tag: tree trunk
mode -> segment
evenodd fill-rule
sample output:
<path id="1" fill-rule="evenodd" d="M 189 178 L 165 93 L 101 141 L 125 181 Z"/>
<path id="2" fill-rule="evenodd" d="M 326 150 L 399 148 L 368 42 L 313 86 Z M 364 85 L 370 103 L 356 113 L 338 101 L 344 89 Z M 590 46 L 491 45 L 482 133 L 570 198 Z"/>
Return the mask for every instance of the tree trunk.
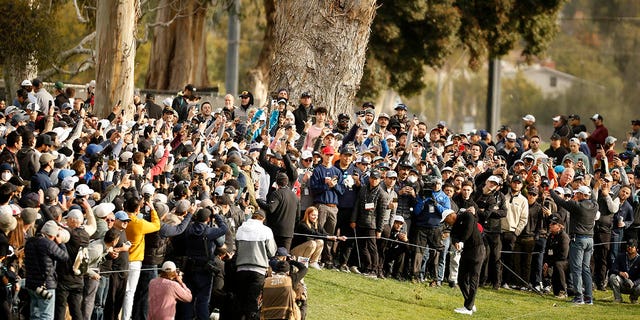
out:
<path id="1" fill-rule="evenodd" d="M 263 44 L 256 67 L 248 71 L 249 90 L 253 93 L 255 102 L 266 101 L 269 94 L 270 71 L 271 65 L 274 58 L 275 20 L 276 13 L 275 8 L 275 0 L 264 0 L 263 2 L 266 15 L 266 28 L 263 40 Z M 276 90 L 279 88 L 270 88 Z"/>
<path id="2" fill-rule="evenodd" d="M 25 55 L 19 54 L 21 55 L 13 55 L 12 57 L 8 57 L 7 62 L 1 67 L 4 71 L 5 88 L 7 97 L 6 99 L 7 106 L 11 105 L 12 101 L 17 95 L 17 91 L 20 87 L 21 82 L 26 79 L 33 80 L 37 75 L 37 65 L 35 59 L 26 59 Z"/>
<path id="3" fill-rule="evenodd" d="M 270 72 L 270 88 L 286 87 L 291 89 L 290 97 L 295 97 L 306 91 L 312 93 L 314 106 L 326 107 L 333 116 L 338 113 L 351 111 L 363 72 L 366 50 L 370 33 L 370 27 L 374 17 L 376 8 L 376 0 L 308 0 L 306 1 L 277 1 L 276 6 L 274 49 L 274 58 Z"/>
<path id="4" fill-rule="evenodd" d="M 107 117 L 118 100 L 122 102 L 123 109 L 128 118 L 133 118 L 134 70 L 134 60 L 136 52 L 136 40 L 134 35 L 139 12 L 139 2 L 135 0 L 99 0 L 97 4 L 96 33 L 96 85 L 94 113 L 100 117 Z"/>
<path id="5" fill-rule="evenodd" d="M 194 84 L 196 88 L 209 85 L 208 80 L 206 60 L 206 24 L 205 20 L 207 6 L 209 2 L 193 0 L 161 0 L 157 17 L 153 43 L 145 86 L 149 89 L 166 90 L 180 90 L 188 83 Z"/>

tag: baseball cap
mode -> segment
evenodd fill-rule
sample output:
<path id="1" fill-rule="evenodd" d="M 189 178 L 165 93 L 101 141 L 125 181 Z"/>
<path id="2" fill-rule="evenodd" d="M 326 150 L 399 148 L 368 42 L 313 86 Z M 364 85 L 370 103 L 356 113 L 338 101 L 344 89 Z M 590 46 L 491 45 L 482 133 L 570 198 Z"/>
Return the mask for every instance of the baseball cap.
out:
<path id="1" fill-rule="evenodd" d="M 378 119 L 383 118 L 390 119 L 390 116 L 386 113 L 381 113 L 378 115 Z"/>
<path id="2" fill-rule="evenodd" d="M 605 140 L 605 144 L 612 144 L 616 142 L 617 140 L 618 139 L 612 136 L 608 136 Z"/>
<path id="3" fill-rule="evenodd" d="M 193 172 L 197 174 L 207 173 L 211 173 L 214 171 L 205 163 L 198 163 L 194 168 Z"/>
<path id="4" fill-rule="evenodd" d="M 591 120 L 595 120 L 593 121 L 600 119 L 598 120 L 603 120 L 603 117 L 599 114 L 598 113 L 594 114 L 591 118 Z"/>
<path id="5" fill-rule="evenodd" d="M 47 164 L 49 162 L 56 159 L 56 157 L 49 153 L 43 153 L 40 157 L 39 161 L 41 165 Z"/>
<path id="6" fill-rule="evenodd" d="M 501 178 L 495 175 L 490 176 L 487 180 L 489 182 L 493 182 L 499 185 L 501 184 Z"/>
<path id="7" fill-rule="evenodd" d="M 277 249 L 275 257 L 276 256 L 281 256 L 288 257 L 290 256 L 287 249 L 284 247 L 280 247 L 278 248 Z"/>
<path id="8" fill-rule="evenodd" d="M 515 141 L 517 138 L 516 134 L 513 132 L 509 132 L 506 136 L 507 140 L 511 141 Z"/>
<path id="9" fill-rule="evenodd" d="M 405 223 L 405 222 L 404 218 L 400 215 L 395 215 L 394 220 L 393 218 L 393 222 L 397 222 L 396 221 L 400 222 Z"/>
<path id="10" fill-rule="evenodd" d="M 103 218 L 107 216 L 107 215 L 115 210 L 115 205 L 112 203 L 102 203 L 98 205 L 96 205 L 93 209 L 94 215 L 98 218 Z"/>
<path id="11" fill-rule="evenodd" d="M 398 104 L 395 108 L 395 110 L 405 110 L 405 111 L 407 110 L 407 106 L 404 104 Z"/>
<path id="12" fill-rule="evenodd" d="M 329 155 L 333 155 L 335 152 L 333 147 L 331 146 L 327 146 L 323 148 L 322 147 L 321 153 L 324 154 Z"/>
<path id="13" fill-rule="evenodd" d="M 75 176 L 69 176 L 64 178 L 63 179 L 61 185 L 61 189 L 65 191 L 69 191 L 74 189 L 74 185 L 79 181 L 79 178 Z"/>
<path id="14" fill-rule="evenodd" d="M 26 79 L 21 82 L 21 86 L 32 86 L 32 82 L 30 80 Z"/>
<path id="15" fill-rule="evenodd" d="M 390 170 L 386 172 L 385 177 L 388 178 L 397 178 L 397 172 L 393 171 L 394 170 Z"/>
<path id="16" fill-rule="evenodd" d="M 535 122 L 536 120 L 534 116 L 530 114 L 525 115 L 522 119 L 522 120 L 528 121 Z"/>
<path id="17" fill-rule="evenodd" d="M 585 186 L 581 186 L 574 192 L 579 193 L 589 196 L 591 195 L 591 189 L 589 187 Z"/>
<path id="18" fill-rule="evenodd" d="M 573 119 L 580 120 L 580 116 L 576 114 L 572 114 L 568 116 L 568 119 Z"/>
<path id="19" fill-rule="evenodd" d="M 85 184 L 81 184 L 77 186 L 75 191 L 78 196 L 84 196 L 89 195 L 94 193 L 94 190 L 90 188 L 89 187 L 89 186 Z"/>
<path id="20" fill-rule="evenodd" d="M 115 219 L 122 221 L 126 221 L 127 222 L 131 221 L 131 220 L 128 215 L 125 211 L 119 211 L 115 213 Z"/>
<path id="21" fill-rule="evenodd" d="M 177 268 L 174 262 L 170 261 L 165 261 L 162 265 L 161 270 L 164 272 L 173 272 L 177 270 Z"/>
<path id="22" fill-rule="evenodd" d="M 445 222 L 443 221 L 451 214 L 455 213 L 454 211 L 450 209 L 447 209 L 443 211 L 442 215 L 441 222 Z"/>
<path id="23" fill-rule="evenodd" d="M 301 98 L 311 97 L 311 94 L 308 92 L 304 92 L 301 94 Z"/>
<path id="24" fill-rule="evenodd" d="M 376 170 L 372 170 L 370 174 L 370 178 L 379 179 L 381 178 L 381 174 L 380 171 Z"/>

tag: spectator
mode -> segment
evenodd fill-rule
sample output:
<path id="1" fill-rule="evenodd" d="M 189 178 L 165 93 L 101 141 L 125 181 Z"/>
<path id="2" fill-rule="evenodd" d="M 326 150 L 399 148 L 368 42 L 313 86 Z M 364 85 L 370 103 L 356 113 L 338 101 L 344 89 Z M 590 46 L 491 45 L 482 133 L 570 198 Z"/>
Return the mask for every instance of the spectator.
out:
<path id="1" fill-rule="evenodd" d="M 235 314 L 234 319 L 255 319 L 258 315 L 259 311 L 258 298 L 263 288 L 269 258 L 274 256 L 277 248 L 276 247 L 272 231 L 267 227 L 263 223 L 267 215 L 261 210 L 257 210 L 248 221 L 245 222 L 238 230 L 236 238 L 238 244 L 236 258 L 237 273 L 235 277 L 237 281 L 235 285 Z"/>
<path id="2" fill-rule="evenodd" d="M 544 257 L 544 262 L 543 269 L 546 274 L 551 274 L 553 293 L 556 298 L 561 299 L 567 299 L 567 285 L 566 276 L 569 270 L 568 256 L 569 250 L 569 237 L 564 230 L 564 226 L 558 217 L 553 217 L 549 225 L 549 231 L 550 233 Z"/>
<path id="3" fill-rule="evenodd" d="M 259 201 L 260 207 L 267 212 L 266 224 L 273 231 L 277 247 L 284 247 L 290 251 L 292 241 L 296 218 L 300 209 L 299 206 L 299 201 L 296 195 L 290 188 L 288 178 L 285 173 L 278 173 L 276 177 L 276 183 L 277 189 L 268 195 L 266 202 Z"/>
<path id="4" fill-rule="evenodd" d="M 626 245 L 626 253 L 621 253 L 618 258 L 611 271 L 611 275 L 609 277 L 609 283 L 613 291 L 614 297 L 614 301 L 619 303 L 622 302 L 622 293 L 629 293 L 630 295 L 629 299 L 632 304 L 637 304 L 640 293 L 640 261 L 637 257 L 637 239 L 630 239 Z"/>
<path id="5" fill-rule="evenodd" d="M 598 114 L 594 114 L 591 118 L 595 127 L 594 131 L 589 135 L 586 139 L 590 154 L 592 157 L 596 155 L 598 149 L 605 145 L 605 139 L 609 136 L 608 129 L 603 125 L 603 119 L 602 115 Z"/>
<path id="6" fill-rule="evenodd" d="M 570 271 L 574 292 L 573 304 L 593 304 L 592 281 L 590 268 L 589 264 L 593 253 L 593 246 L 594 224 L 599 205 L 591 199 L 591 189 L 583 185 L 577 189 L 575 196 L 575 200 L 566 201 L 554 193 L 550 194 L 557 205 L 568 210 L 571 217 L 569 228 L 570 243 L 569 256 Z"/>
<path id="7" fill-rule="evenodd" d="M 182 272 L 178 271 L 175 264 L 170 261 L 165 261 L 162 266 L 159 277 L 150 281 L 149 286 L 150 295 L 149 296 L 149 305 L 151 305 L 149 316 L 149 320 L 158 319 L 173 319 L 176 314 L 176 301 L 186 302 L 190 302 L 192 298 L 191 292 L 182 280 Z"/>
<path id="8" fill-rule="evenodd" d="M 52 221 L 48 221 L 43 226 L 41 230 L 41 234 L 27 240 L 25 247 L 26 285 L 31 302 L 30 309 L 30 315 L 31 319 L 45 319 L 49 320 L 54 319 L 55 293 L 57 286 L 57 282 L 55 274 L 55 266 L 56 262 L 64 262 L 68 260 L 69 256 L 64 243 L 68 238 L 69 234 L 62 230 L 56 222 Z"/>

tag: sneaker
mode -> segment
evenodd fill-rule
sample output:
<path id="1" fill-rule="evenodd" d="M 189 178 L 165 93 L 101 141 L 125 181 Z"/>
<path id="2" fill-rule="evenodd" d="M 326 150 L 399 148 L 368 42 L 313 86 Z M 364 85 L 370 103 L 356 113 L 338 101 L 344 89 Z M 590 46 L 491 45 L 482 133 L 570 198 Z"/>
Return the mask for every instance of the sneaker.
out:
<path id="1" fill-rule="evenodd" d="M 600 291 L 606 292 L 607 291 L 606 287 L 602 284 L 598 284 L 600 285 L 597 285 L 597 290 Z"/>
<path id="2" fill-rule="evenodd" d="M 561 291 L 558 295 L 555 296 L 555 298 L 560 299 L 565 299 L 567 298 L 567 294 L 565 292 Z"/>
<path id="3" fill-rule="evenodd" d="M 546 286 L 543 291 L 546 295 L 547 294 L 551 292 L 552 288 L 551 286 Z"/>
<path id="4" fill-rule="evenodd" d="M 543 290 L 543 287 L 541 283 L 539 284 L 534 287 L 535 291 L 539 292 L 543 292 L 544 288 Z"/>
<path id="5" fill-rule="evenodd" d="M 429 286 L 432 287 L 441 287 L 441 282 L 439 281 L 432 281 Z"/>
<path id="6" fill-rule="evenodd" d="M 378 273 L 377 274 L 377 278 L 382 279 L 386 279 L 385 275 L 381 272 L 380 272 Z"/>
<path id="7" fill-rule="evenodd" d="M 574 297 L 572 301 L 573 304 L 579 305 L 583 305 L 584 303 L 584 301 L 582 297 Z"/>
<path id="8" fill-rule="evenodd" d="M 473 305 L 472 310 L 472 312 L 475 312 L 473 313 L 477 312 L 477 309 L 475 305 Z"/>
<path id="9" fill-rule="evenodd" d="M 509 290 L 511 290 L 511 287 L 509 285 L 505 283 L 506 284 L 503 284 L 501 288 Z"/>
<path id="10" fill-rule="evenodd" d="M 362 273 L 358 270 L 357 266 L 351 266 L 349 269 L 351 273 L 360 274 Z"/>
<path id="11" fill-rule="evenodd" d="M 591 297 L 585 297 L 584 300 L 584 304 L 589 305 L 593 305 L 593 298 Z"/>
<path id="12" fill-rule="evenodd" d="M 322 269 L 318 263 L 319 262 L 313 262 L 315 263 L 311 263 L 310 262 L 309 267 L 317 270 L 322 270 Z"/>
<path id="13" fill-rule="evenodd" d="M 334 267 L 333 263 L 325 263 L 324 268 L 328 270 L 334 269 Z"/>
<path id="14" fill-rule="evenodd" d="M 346 265 L 341 265 L 339 269 L 341 271 L 346 273 L 350 273 L 349 267 Z"/>
<path id="15" fill-rule="evenodd" d="M 460 307 L 462 308 L 457 308 L 453 311 L 460 314 L 472 315 L 473 313 L 473 311 L 468 309 L 464 307 Z"/>

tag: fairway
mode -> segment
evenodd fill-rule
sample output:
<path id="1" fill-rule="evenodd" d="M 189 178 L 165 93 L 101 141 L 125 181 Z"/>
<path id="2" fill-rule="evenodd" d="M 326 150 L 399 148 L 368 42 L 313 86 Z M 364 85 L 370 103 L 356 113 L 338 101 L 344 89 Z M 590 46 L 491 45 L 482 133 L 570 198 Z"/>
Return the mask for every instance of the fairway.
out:
<path id="1" fill-rule="evenodd" d="M 550 295 L 540 296 L 530 292 L 507 290 L 496 291 L 488 289 L 480 289 L 476 300 L 477 312 L 471 316 L 454 314 L 453 309 L 462 306 L 463 299 L 459 289 L 446 286 L 431 289 L 427 284 L 415 284 L 388 279 L 383 280 L 366 278 L 360 275 L 343 273 L 332 270 L 311 270 L 305 278 L 309 293 L 308 320 L 332 319 L 458 319 L 470 318 L 481 319 L 638 319 L 640 315 L 640 305 L 632 305 L 628 303 L 614 304 L 611 289 L 606 292 L 595 291 L 595 305 L 574 305 L 566 300 L 559 300 Z M 628 302 L 628 294 L 623 299 Z"/>

